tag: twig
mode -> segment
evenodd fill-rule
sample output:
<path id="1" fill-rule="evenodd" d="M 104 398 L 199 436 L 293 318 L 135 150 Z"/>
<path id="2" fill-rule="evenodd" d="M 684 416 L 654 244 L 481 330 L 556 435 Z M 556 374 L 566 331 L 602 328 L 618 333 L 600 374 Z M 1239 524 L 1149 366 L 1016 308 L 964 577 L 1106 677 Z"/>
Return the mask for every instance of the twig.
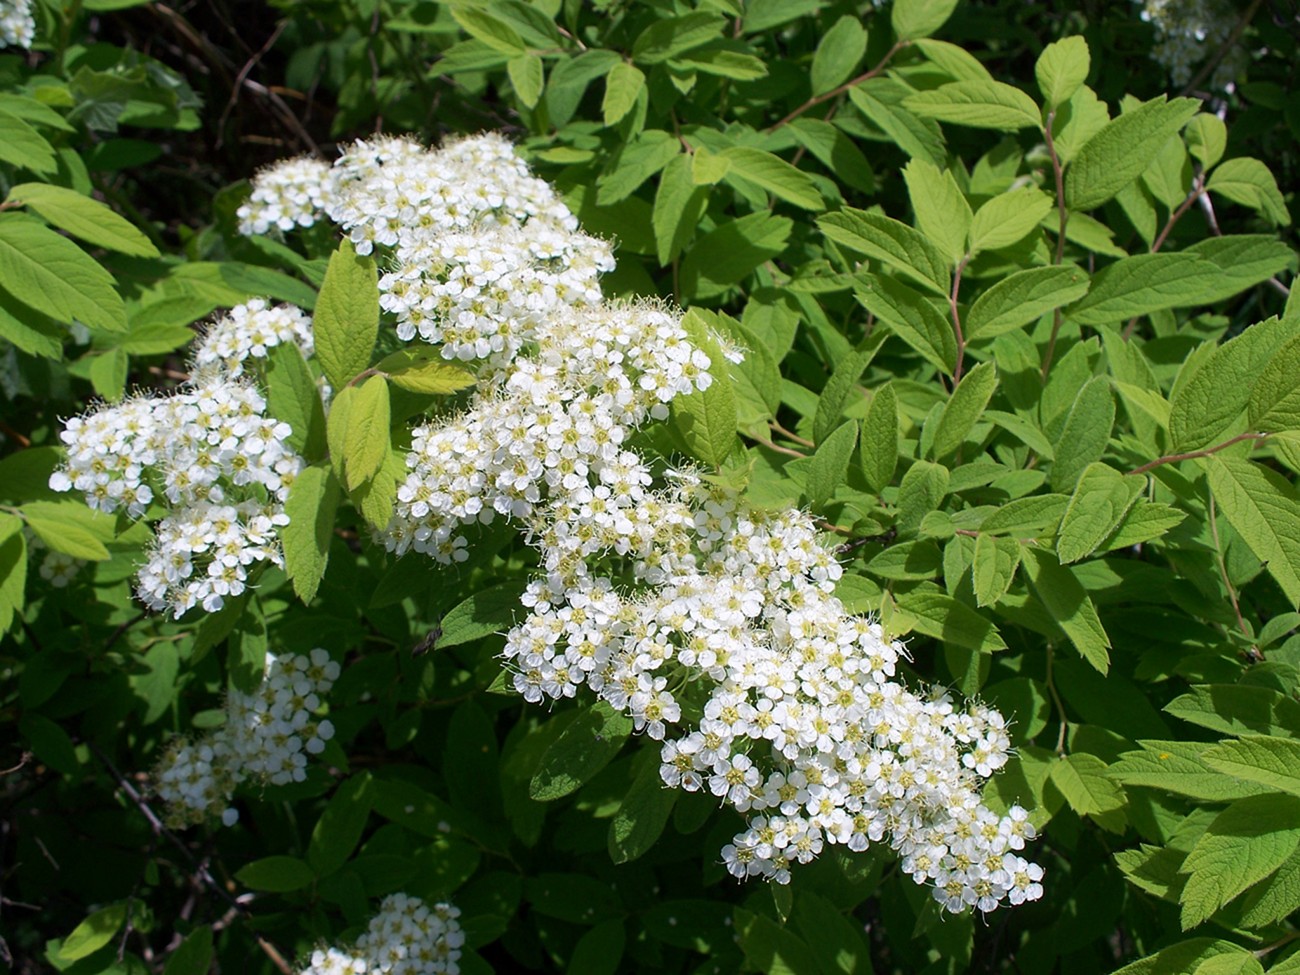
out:
<path id="1" fill-rule="evenodd" d="M 787 429 L 774 419 L 769 422 L 769 427 L 783 436 L 792 441 L 807 447 L 813 448 L 817 445 L 812 441 L 802 437 Z"/>
<path id="2" fill-rule="evenodd" d="M 780 453 L 797 458 L 802 459 L 809 456 L 798 451 L 778 445 L 769 440 L 753 435 L 745 434 L 758 443 Z"/>
<path id="3" fill-rule="evenodd" d="M 141 793 L 115 766 L 103 751 L 94 742 L 86 741 L 88 748 L 94 754 L 127 797 L 133 802 L 148 822 L 156 835 L 166 838 L 184 858 L 194 871 L 194 876 L 240 914 L 245 920 L 252 921 L 253 917 L 244 904 L 227 890 L 212 876 L 205 863 L 198 860 L 184 842 L 162 822 Z M 250 931 L 259 946 L 276 968 L 285 975 L 295 975 L 294 967 L 284 958 L 282 953 L 259 932 Z"/>
<path id="4" fill-rule="evenodd" d="M 1208 515 L 1212 539 L 1215 547 L 1216 560 L 1240 629 L 1248 640 L 1252 640 L 1252 635 L 1244 620 L 1240 610 L 1237 592 L 1231 582 L 1226 568 L 1221 541 L 1217 528 L 1216 505 L 1212 493 L 1209 498 Z"/>
<path id="5" fill-rule="evenodd" d="M 788 124 L 812 108 L 836 97 L 879 74 L 899 51 L 912 42 L 900 40 L 896 42 L 875 67 L 861 75 L 827 92 L 809 99 L 765 131 L 769 133 L 776 131 Z"/>
<path id="6" fill-rule="evenodd" d="M 1262 0 L 1252 0 L 1251 4 L 1242 14 L 1222 44 L 1211 58 L 1203 64 L 1194 77 L 1189 81 L 1180 94 L 1185 96 L 1196 90 L 1223 61 L 1231 49 L 1237 42 L 1262 4 Z"/>
<path id="7" fill-rule="evenodd" d="M 1059 730 L 1055 750 L 1059 756 L 1063 756 L 1067 753 L 1065 748 L 1068 724 L 1065 707 L 1054 682 L 1052 669 L 1054 654 L 1054 646 L 1049 643 L 1047 647 L 1045 682 L 1060 718 Z"/>
<path id="8" fill-rule="evenodd" d="M 1131 470 L 1129 474 L 1141 474 L 1161 465 L 1208 456 L 1241 442 L 1253 440 L 1258 441 L 1266 438 L 1270 435 L 1266 433 L 1249 432 L 1241 434 L 1219 444 L 1200 450 L 1177 454 L 1163 456 Z"/>
<path id="9" fill-rule="evenodd" d="M 240 90 L 253 69 L 278 40 L 286 27 L 287 21 L 281 21 L 261 48 L 248 59 L 236 76 L 232 85 L 230 96 L 222 112 L 217 125 L 217 136 L 214 148 L 220 149 L 223 143 L 226 123 L 238 100 Z"/>

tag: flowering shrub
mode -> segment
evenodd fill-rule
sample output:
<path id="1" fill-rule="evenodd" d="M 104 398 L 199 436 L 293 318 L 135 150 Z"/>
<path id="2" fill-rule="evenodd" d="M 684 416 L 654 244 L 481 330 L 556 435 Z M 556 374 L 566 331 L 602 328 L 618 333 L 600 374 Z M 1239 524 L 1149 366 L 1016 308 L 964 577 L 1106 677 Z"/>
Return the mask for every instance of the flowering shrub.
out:
<path id="1" fill-rule="evenodd" d="M 1295 248 L 1295 26 L 1279 5 L 1116 4 L 1058 8 L 999 0 L 371 3 L 197 5 L 90 0 L 0 5 L 6 52 L 0 87 L 0 659 L 10 755 L 0 756 L 1 962 L 27 973 L 694 972 L 1279 972 L 1297 966 L 1297 738 L 1300 734 L 1300 415 Z"/>

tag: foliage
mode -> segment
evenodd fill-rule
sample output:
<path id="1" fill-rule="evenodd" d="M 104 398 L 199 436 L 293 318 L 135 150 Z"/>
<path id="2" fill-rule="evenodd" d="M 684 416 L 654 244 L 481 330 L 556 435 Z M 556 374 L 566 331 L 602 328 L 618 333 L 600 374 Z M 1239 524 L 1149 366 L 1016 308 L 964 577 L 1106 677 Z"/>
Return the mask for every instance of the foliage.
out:
<path id="1" fill-rule="evenodd" d="M 1134 5 L 1039 5 L 898 0 L 889 5 L 812 1 L 320 0 L 260 6 L 237 23 L 223 2 L 193 10 L 119 0 L 36 3 L 33 52 L 0 58 L 0 390 L 0 626 L 10 751 L 3 780 L 4 924 L 0 955 L 16 972 L 297 971 L 324 945 L 364 944 L 369 921 L 394 893 L 459 908 L 464 971 L 1293 971 L 1300 892 L 1300 494 L 1300 299 L 1295 298 L 1296 27 L 1254 3 L 1175 95 L 1148 50 L 1159 36 Z M 832 846 L 784 885 L 729 879 L 718 852 L 744 824 L 710 795 L 661 789 L 659 744 L 590 695 L 544 708 L 521 701 L 501 654 L 540 556 L 504 519 L 467 529 L 462 561 L 443 562 L 383 544 L 418 423 L 464 409 L 488 374 L 399 338 L 384 276 L 397 271 L 391 246 L 340 238 L 323 218 L 249 228 L 249 166 L 306 151 L 318 177 L 337 145 L 382 129 L 425 138 L 502 130 L 590 234 L 616 244 L 603 293 L 674 302 L 711 378 L 633 436 L 658 467 L 690 465 L 758 511 L 806 510 L 834 540 L 840 602 L 908 642 L 907 683 L 944 685 L 1007 716 L 1014 753 L 982 797 L 996 812 L 1021 804 L 1039 833 L 1043 899 L 986 916 L 946 915 L 880 842 L 863 854 Z M 171 395 L 220 327 L 195 324 L 259 297 L 314 312 L 310 334 L 275 340 L 243 360 L 266 417 L 288 424 L 279 541 L 248 567 L 248 588 L 179 614 L 142 612 L 134 579 L 178 501 L 137 495 L 139 511 L 89 509 L 55 474 L 69 468 L 64 423 L 97 398 L 112 409 Z M 343 669 L 301 720 L 324 726 L 298 776 L 252 777 L 233 793 L 238 824 L 164 825 L 159 764 L 234 735 L 238 709 L 257 692 L 267 651 L 307 658 L 318 647 Z M 222 469 L 244 504 L 273 505 L 279 481 L 250 487 Z"/>

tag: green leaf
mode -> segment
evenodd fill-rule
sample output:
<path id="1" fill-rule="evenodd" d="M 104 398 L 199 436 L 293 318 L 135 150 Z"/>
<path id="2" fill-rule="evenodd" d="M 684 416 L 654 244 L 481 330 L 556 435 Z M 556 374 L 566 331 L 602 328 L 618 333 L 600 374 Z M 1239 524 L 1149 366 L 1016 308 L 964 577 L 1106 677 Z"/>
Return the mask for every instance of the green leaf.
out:
<path id="1" fill-rule="evenodd" d="M 33 712 L 27 712 L 17 721 L 17 731 L 38 759 L 54 771 L 71 776 L 78 776 L 84 773 L 71 738 L 61 725 L 43 715 Z"/>
<path id="2" fill-rule="evenodd" d="M 738 177 L 756 184 L 780 199 L 802 208 L 810 210 L 823 210 L 824 204 L 815 183 L 809 175 L 771 153 L 749 147 L 735 146 L 723 151 L 722 156 L 728 160 L 729 167 L 724 177 L 729 182 Z"/>
<path id="3" fill-rule="evenodd" d="M 972 582 L 977 605 L 981 607 L 991 606 L 1006 594 L 1021 560 L 1021 544 L 1014 539 L 998 537 L 981 532 L 975 540 L 972 568 Z"/>
<path id="4" fill-rule="evenodd" d="M 521 610 L 520 597 L 524 586 L 517 583 L 509 583 L 478 591 L 461 602 L 446 614 L 441 622 L 441 634 L 438 640 L 438 647 L 457 646 L 508 630 L 514 622 L 515 615 Z"/>
<path id="5" fill-rule="evenodd" d="M 963 377 L 945 407 L 934 436 L 932 448 L 934 458 L 944 458 L 958 449 L 982 414 L 997 388 L 997 369 L 992 362 L 978 364 Z"/>
<path id="6" fill-rule="evenodd" d="M 1108 122 L 1078 150 L 1065 174 L 1065 193 L 1068 206 L 1073 210 L 1085 211 L 1098 207 L 1140 176 L 1167 139 L 1178 131 L 1199 109 L 1200 101 L 1189 98 L 1177 98 L 1169 102 L 1162 96 L 1145 103 Z"/>
<path id="7" fill-rule="evenodd" d="M 25 592 L 27 561 L 27 546 L 22 530 L 23 522 L 18 517 L 0 512 L 0 633 L 6 632 L 12 623 L 14 616 L 23 609 Z"/>
<path id="8" fill-rule="evenodd" d="M 279 530 L 284 552 L 284 567 L 298 597 L 306 604 L 312 601 L 326 568 L 335 522 L 335 514 L 340 494 L 338 484 L 327 467 L 311 466 L 301 471 L 292 484 L 284 507 L 290 523 Z"/>
<path id="9" fill-rule="evenodd" d="M 898 336 L 944 374 L 951 376 L 955 370 L 956 354 L 956 343 L 952 327 L 947 318 L 921 293 L 910 287 L 889 277 L 864 274 L 859 276 L 860 285 L 854 290 L 856 299 L 872 313 L 887 323 Z"/>
<path id="10" fill-rule="evenodd" d="M 1264 792 L 1261 787 L 1238 780 L 1209 768 L 1201 759 L 1208 746 L 1203 742 L 1161 741 L 1144 740 L 1139 742 L 1142 749 L 1123 753 L 1119 761 L 1109 766 L 1107 774 L 1124 786 L 1153 788 L 1211 802 L 1227 802 Z"/>
<path id="11" fill-rule="evenodd" d="M 111 941 L 126 920 L 128 912 L 128 901 L 122 901 L 110 905 L 91 914 L 75 928 L 62 943 L 58 952 L 60 960 L 67 962 L 73 962 L 87 957 L 106 945 Z"/>
<path id="12" fill-rule="evenodd" d="M 612 65 L 622 59 L 619 55 L 609 50 L 593 49 L 559 60 L 550 73 L 546 94 L 546 104 L 552 123 L 558 128 L 568 124 L 592 81 L 607 74 Z"/>
<path id="13" fill-rule="evenodd" d="M 749 81 L 767 77 L 768 67 L 759 57 L 722 47 L 712 47 L 693 50 L 674 59 L 674 65 L 698 72 L 741 81 Z"/>
<path id="14" fill-rule="evenodd" d="M 725 21 L 715 13 L 697 12 L 678 17 L 658 20 L 643 31 L 633 43 L 632 56 L 635 61 L 646 64 L 657 64 L 720 38 Z"/>
<path id="15" fill-rule="evenodd" d="M 913 158 L 902 171 L 915 214 L 917 227 L 954 263 L 966 252 L 966 241 L 972 219 L 969 205 L 950 172 L 941 170 L 924 159 Z"/>
<path id="16" fill-rule="evenodd" d="M 947 22 L 956 6 L 956 0 L 895 0 L 891 10 L 891 26 L 900 41 L 909 41 L 930 36 Z"/>
<path id="17" fill-rule="evenodd" d="M 534 108 L 540 100 L 544 83 L 544 67 L 541 58 L 534 54 L 524 54 L 511 58 L 507 65 L 507 73 L 517 96 L 522 104 L 527 108 Z"/>
<path id="18" fill-rule="evenodd" d="M 1029 580 L 1036 596 L 1084 659 L 1103 675 L 1108 671 L 1110 641 L 1102 625 L 1094 605 L 1082 586 L 1069 570 L 1061 566 L 1052 553 L 1030 547 L 1026 552 L 1024 563 Z"/>
<path id="19" fill-rule="evenodd" d="M 318 878 L 324 878 L 336 872 L 345 864 L 360 841 L 371 812 L 373 797 L 372 781 L 369 772 L 360 772 L 341 783 L 324 809 L 313 830 L 306 856 L 307 862 Z"/>
<path id="20" fill-rule="evenodd" d="M 810 73 L 812 92 L 814 96 L 825 94 L 849 79 L 866 52 L 868 36 L 857 17 L 846 15 L 839 18 L 833 26 L 823 34 L 815 52 Z"/>
<path id="21" fill-rule="evenodd" d="M 1300 845 L 1300 797 L 1270 794 L 1237 800 L 1220 813 L 1188 854 L 1181 871 L 1189 876 L 1181 896 L 1183 929 L 1187 930 L 1210 918 L 1217 910 L 1280 867 Z"/>
<path id="22" fill-rule="evenodd" d="M 88 376 L 96 393 L 109 402 L 119 402 L 123 396 L 129 363 L 126 351 L 119 347 L 101 354 L 89 356 Z"/>
<path id="23" fill-rule="evenodd" d="M 938 508 L 948 491 L 950 476 L 948 468 L 926 461 L 916 461 L 904 474 L 898 491 L 898 531 L 905 536 L 915 534 L 925 516 Z"/>
<path id="24" fill-rule="evenodd" d="M 387 377 L 394 385 L 411 392 L 429 395 L 447 395 L 473 386 L 477 381 L 477 377 L 467 370 L 444 359 L 438 349 L 428 346 L 413 346 L 394 352 L 376 364 L 375 369 Z"/>
<path id="25" fill-rule="evenodd" d="M 1227 131 L 1224 122 L 1216 116 L 1208 113 L 1200 113 L 1189 122 L 1184 131 L 1184 136 L 1190 153 L 1200 161 L 1205 172 L 1212 169 L 1222 158 L 1227 143 Z"/>
<path id="26" fill-rule="evenodd" d="M 1279 921 L 1295 912 L 1300 906 L 1300 847 L 1274 874 L 1254 886 L 1242 901 L 1241 924 L 1249 928 L 1261 928 Z M 1296 955 L 1292 955 L 1285 966 L 1275 966 L 1269 971 L 1277 973 L 1288 970 L 1294 975 L 1300 965 Z"/>
<path id="27" fill-rule="evenodd" d="M 815 508 L 823 506 L 831 500 L 835 490 L 844 480 L 858 436 L 858 424 L 854 421 L 848 421 L 839 426 L 823 443 L 819 444 L 808 468 L 806 478 L 805 494 L 810 504 Z"/>
<path id="28" fill-rule="evenodd" d="M 621 969 L 626 938 L 623 919 L 611 918 L 591 928 L 578 939 L 568 960 L 568 971 L 589 973 L 593 975 L 616 975 Z"/>
<path id="29" fill-rule="evenodd" d="M 793 226 L 791 219 L 758 211 L 720 225 L 697 240 L 682 261 L 680 277 L 683 296 L 696 299 L 717 295 L 738 282 L 764 262 L 780 254 L 785 248 Z"/>
<path id="30" fill-rule="evenodd" d="M 627 198 L 647 180 L 665 167 L 682 152 L 682 143 L 668 132 L 653 129 L 640 132 L 620 148 L 597 181 L 597 205 L 609 206 Z"/>
<path id="31" fill-rule="evenodd" d="M 947 83 L 935 88 L 912 95 L 905 99 L 903 106 L 921 116 L 960 125 L 1012 132 L 1025 128 L 1040 128 L 1042 123 L 1040 110 L 1031 97 L 1013 86 L 996 81 L 978 80 L 966 80 Z"/>
<path id="32" fill-rule="evenodd" d="M 1300 740 L 1270 736 L 1247 735 L 1234 740 L 1224 741 L 1205 750 L 1201 757 L 1207 766 L 1237 778 L 1300 797 Z"/>
<path id="33" fill-rule="evenodd" d="M 984 203 L 975 213 L 970 226 L 970 252 L 974 253 L 984 250 L 996 250 L 1016 244 L 1036 230 L 1044 217 L 1054 209 L 1053 200 L 1037 190 L 1025 187 L 994 196 Z"/>
<path id="34" fill-rule="evenodd" d="M 374 262 L 370 258 L 357 255 L 350 240 L 344 239 L 330 259 L 313 316 L 313 331 L 315 355 L 321 365 L 327 380 L 335 390 L 340 390 L 359 373 L 369 366 L 378 330 L 379 312 L 378 278 Z"/>
<path id="35" fill-rule="evenodd" d="M 451 16 L 474 38 L 485 44 L 493 50 L 512 57 L 525 54 L 527 49 L 523 39 L 515 29 L 509 24 L 481 8 L 465 5 L 451 5 Z"/>
<path id="36" fill-rule="evenodd" d="M 213 957 L 213 936 L 211 926 L 204 925 L 194 929 L 176 949 L 168 956 L 163 975 L 208 975 Z"/>
<path id="37" fill-rule="evenodd" d="M 657 257 L 660 264 L 666 266 L 676 260 L 694 233 L 707 204 L 708 192 L 706 187 L 697 185 L 692 177 L 692 164 L 698 153 L 692 156 L 678 155 L 663 170 L 656 193 L 652 215 L 652 226 L 655 236 Z"/>
<path id="38" fill-rule="evenodd" d="M 929 583 L 921 583 L 917 588 L 896 595 L 898 610 L 911 617 L 911 630 L 927 635 L 958 647 L 983 653 L 990 653 L 1007 648 L 994 624 L 970 607 L 948 595 Z"/>
<path id="39" fill-rule="evenodd" d="M 5 201 L 26 206 L 54 225 L 89 243 L 132 256 L 159 257 L 159 251 L 140 230 L 103 204 L 73 190 L 43 183 L 26 183 L 12 187 Z"/>
<path id="40" fill-rule="evenodd" d="M 882 491 L 892 480 L 898 457 L 898 417 L 897 398 L 892 385 L 887 384 L 875 390 L 866 415 L 862 422 L 860 454 L 863 475 L 869 486 L 876 492 Z"/>
<path id="41" fill-rule="evenodd" d="M 1086 40 L 1081 36 L 1072 36 L 1050 44 L 1045 48 L 1035 64 L 1035 76 L 1040 91 L 1043 95 L 1048 107 L 1053 109 L 1070 99 L 1085 81 L 1090 69 L 1090 54 Z"/>
<path id="42" fill-rule="evenodd" d="M 1049 475 L 1050 485 L 1056 490 L 1073 490 L 1080 476 L 1088 465 L 1100 459 L 1106 450 L 1115 418 L 1115 408 L 1112 390 L 1106 377 L 1096 376 L 1086 382 L 1076 396 L 1061 432 L 1054 445 L 1055 459 Z"/>
<path id="43" fill-rule="evenodd" d="M 92 561 L 106 561 L 111 555 L 102 543 L 112 537 L 112 519 L 98 514 L 79 502 L 65 501 L 33 501 L 24 505 L 19 509 L 27 524 L 50 549 L 81 559 Z"/>
<path id="44" fill-rule="evenodd" d="M 835 430 L 839 428 L 846 406 L 857 399 L 853 392 L 858 388 L 862 375 L 880 348 L 880 341 L 868 340 L 836 364 L 834 371 L 824 387 L 818 400 L 813 426 L 813 439 L 819 445 Z"/>
<path id="45" fill-rule="evenodd" d="M 1066 564 L 1077 561 L 1093 553 L 1117 527 L 1135 503 L 1146 485 L 1145 477 L 1126 475 L 1103 463 L 1093 462 L 1086 467 L 1079 479 L 1058 530 L 1057 553 L 1061 563 Z"/>
<path id="46" fill-rule="evenodd" d="M 1248 406 L 1254 384 L 1272 358 L 1294 332 L 1283 320 L 1271 319 L 1256 324 L 1214 350 L 1210 358 L 1185 382 L 1180 378 L 1172 393 L 1169 426 L 1172 451 L 1183 452 L 1213 444 Z"/>
<path id="47" fill-rule="evenodd" d="M 676 397 L 670 406 L 674 424 L 692 455 L 716 468 L 720 468 L 736 444 L 737 417 L 735 395 L 726 368 L 726 361 L 707 323 L 698 312 L 690 311 L 683 317 L 682 325 L 694 345 L 709 357 L 712 380 L 707 388 Z"/>
<path id="48" fill-rule="evenodd" d="M 817 225 L 826 236 L 835 242 L 885 263 L 927 289 L 947 299 L 950 287 L 949 263 L 943 252 L 922 233 L 903 223 L 883 215 L 850 208 L 845 208 L 818 218 Z"/>
<path id="49" fill-rule="evenodd" d="M 315 879 L 315 874 L 305 861 L 299 858 L 285 855 L 273 855 L 250 862 L 234 873 L 235 879 L 250 889 L 278 893 L 292 892 L 311 885 Z"/>
<path id="50" fill-rule="evenodd" d="M 1203 286 L 1196 294 L 1198 304 L 1208 304 L 1233 296 L 1278 274 L 1295 266 L 1296 255 L 1288 245 L 1269 235 L 1226 235 L 1200 241 L 1182 251 L 1214 264 L 1218 271 L 1202 282 Z"/>
<path id="51" fill-rule="evenodd" d="M 1106 775 L 1106 764 L 1097 756 L 1083 752 L 1076 752 L 1053 761 L 1049 773 L 1050 779 L 1078 815 L 1098 816 L 1122 808 L 1125 803 L 1122 789 Z"/>
<path id="52" fill-rule="evenodd" d="M 342 436 L 344 482 L 351 491 L 379 472 L 390 452 L 389 430 L 391 422 L 391 407 L 388 387 L 384 376 L 374 375 L 357 387 L 347 410 L 346 423 Z"/>
<path id="53" fill-rule="evenodd" d="M 1199 726 L 1230 735 L 1239 736 L 1252 733 L 1300 738 L 1300 703 L 1270 688 L 1248 685 L 1210 684 L 1193 686 L 1190 690 L 1165 706 L 1164 711 Z"/>
<path id="54" fill-rule="evenodd" d="M 1199 303 L 1196 293 L 1206 278 L 1218 274 L 1215 265 L 1184 252 L 1147 254 L 1123 258 L 1097 272 L 1087 295 L 1065 312 L 1073 321 L 1087 325 L 1105 325 L 1157 310 Z"/>
<path id="55" fill-rule="evenodd" d="M 867 193 L 874 192 L 876 183 L 874 173 L 870 163 L 857 145 L 835 126 L 823 120 L 805 117 L 794 120 L 787 129 L 801 145 L 833 173 L 844 184 Z"/>
<path id="56" fill-rule="evenodd" d="M 905 107 L 904 102 L 913 94 L 914 89 L 894 79 L 877 77 L 849 89 L 849 97 L 854 106 L 892 141 L 909 156 L 923 158 L 940 167 L 946 166 L 946 151 L 941 129 L 935 120 L 922 117 Z"/>
<path id="57" fill-rule="evenodd" d="M 19 168 L 25 168 L 41 174 L 53 174 L 57 169 L 56 153 L 50 143 L 33 127 L 9 110 L 10 106 L 6 105 L 0 111 L 0 124 L 3 128 L 6 137 L 0 141 L 0 161 Z"/>
<path id="58" fill-rule="evenodd" d="M 267 359 L 266 371 L 268 411 L 270 415 L 289 424 L 292 431 L 287 443 L 310 460 L 320 459 L 325 453 L 325 416 L 318 386 L 298 346 L 293 343 L 283 343 L 271 349 Z"/>
<path id="59" fill-rule="evenodd" d="M 928 60 L 953 80 L 993 80 L 992 75 L 976 57 L 958 45 L 944 41 L 927 38 L 923 38 L 915 41 L 913 46 L 921 51 Z"/>
<path id="60" fill-rule="evenodd" d="M 123 332 L 127 325 L 124 305 L 115 288 L 112 276 L 79 247 L 66 238 L 28 217 L 9 214 L 0 219 L 0 286 L 20 302 L 61 322 L 79 321 L 92 328 Z"/>
<path id="61" fill-rule="evenodd" d="M 1042 314 L 1082 297 L 1089 289 L 1088 275 L 1078 267 L 1066 266 L 1032 268 L 1016 272 L 998 281 L 979 296 L 968 312 L 965 327 L 967 340 L 986 339 L 1012 331 L 1037 320 Z"/>
<path id="62" fill-rule="evenodd" d="M 1300 336 L 1285 343 L 1268 362 L 1251 391 L 1248 406 L 1249 425 L 1252 430 L 1271 432 L 1300 429 Z"/>
<path id="63" fill-rule="evenodd" d="M 1047 494 L 1013 500 L 988 516 L 979 526 L 981 533 L 1006 534 L 1024 538 L 1036 538 L 1050 529 L 1054 531 L 1062 517 L 1068 504 L 1068 497 L 1061 494 Z"/>
<path id="64" fill-rule="evenodd" d="M 731 168 L 731 162 L 725 155 L 713 152 L 705 146 L 700 146 L 690 156 L 692 184 L 700 186 L 715 185 L 725 177 Z"/>
<path id="65" fill-rule="evenodd" d="M 617 811 L 611 820 L 608 832 L 608 847 L 611 858 L 615 864 L 631 862 L 648 852 L 661 836 L 674 807 L 678 791 L 666 787 L 660 775 L 660 762 L 658 749 L 645 749 L 634 762 L 635 775 Z"/>
<path id="66" fill-rule="evenodd" d="M 1248 156 L 1226 160 L 1214 170 L 1206 185 L 1208 190 L 1229 200 L 1251 208 L 1264 215 L 1275 225 L 1288 226 L 1292 220 L 1273 175 L 1263 162 Z"/>
<path id="67" fill-rule="evenodd" d="M 633 108 L 639 95 L 645 87 L 645 75 L 632 64 L 620 61 L 613 66 L 605 78 L 605 92 L 602 104 L 602 114 L 606 126 L 616 124 Z"/>
<path id="68" fill-rule="evenodd" d="M 1210 490 L 1221 512 L 1256 557 L 1263 562 L 1293 607 L 1300 605 L 1300 499 L 1294 486 L 1278 473 L 1249 461 L 1213 455 L 1198 460 L 1205 469 Z"/>
<path id="69" fill-rule="evenodd" d="M 578 718 L 567 725 L 542 756 L 541 764 L 531 780 L 528 793 L 533 799 L 544 802 L 552 801 L 576 791 L 609 763 L 621 749 L 633 728 L 632 719 L 614 709 L 602 699 L 579 713 Z"/>

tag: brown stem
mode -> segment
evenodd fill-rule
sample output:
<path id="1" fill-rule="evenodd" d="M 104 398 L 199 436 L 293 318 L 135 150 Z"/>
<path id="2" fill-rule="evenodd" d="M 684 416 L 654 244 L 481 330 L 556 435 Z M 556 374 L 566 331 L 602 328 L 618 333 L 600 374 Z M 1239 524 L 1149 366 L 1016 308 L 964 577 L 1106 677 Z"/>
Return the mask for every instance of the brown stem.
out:
<path id="1" fill-rule="evenodd" d="M 786 455 L 801 459 L 809 456 L 798 451 L 778 445 L 771 441 L 754 435 L 746 434 L 751 439 L 768 448 Z"/>
<path id="2" fill-rule="evenodd" d="M 1251 4 L 1242 14 L 1235 25 L 1216 52 L 1199 70 L 1183 89 L 1181 95 L 1186 96 L 1200 86 L 1211 73 L 1220 65 L 1231 49 L 1237 42 L 1262 4 L 1262 0 L 1252 0 Z"/>
<path id="3" fill-rule="evenodd" d="M 787 429 L 774 419 L 769 422 L 769 427 L 774 431 L 779 433 L 788 439 L 807 447 L 815 448 L 816 444 L 812 441 L 802 437 Z"/>
<path id="4" fill-rule="evenodd" d="M 253 920 L 248 908 L 212 877 L 205 863 L 198 861 L 185 843 L 163 823 L 140 792 L 114 765 L 104 752 L 92 742 L 86 741 L 88 748 L 98 759 L 123 792 L 137 807 L 149 823 L 155 834 L 169 840 L 195 872 L 194 876 L 204 885 L 224 900 L 246 920 Z M 251 931 L 253 937 L 275 967 L 285 975 L 294 975 L 294 969 L 285 959 L 282 953 L 259 932 Z"/>
<path id="5" fill-rule="evenodd" d="M 1200 450 L 1177 454 L 1163 456 L 1131 470 L 1129 474 L 1141 474 L 1160 466 L 1185 460 L 1209 456 L 1241 442 L 1253 440 L 1257 441 L 1269 437 L 1267 433 L 1250 432 L 1241 434 L 1219 444 Z"/>
<path id="6" fill-rule="evenodd" d="M 910 41 L 898 40 L 874 68 L 832 90 L 811 98 L 766 130 L 769 134 L 780 129 L 812 108 L 845 93 L 850 89 L 878 75 L 899 51 L 910 45 Z"/>
<path id="7" fill-rule="evenodd" d="M 1252 635 L 1241 613 L 1237 593 L 1229 578 L 1219 534 L 1217 529 L 1216 506 L 1214 496 L 1210 494 L 1208 510 L 1210 531 L 1215 548 L 1216 560 L 1233 609 L 1239 628 L 1248 640 L 1252 639 Z"/>

